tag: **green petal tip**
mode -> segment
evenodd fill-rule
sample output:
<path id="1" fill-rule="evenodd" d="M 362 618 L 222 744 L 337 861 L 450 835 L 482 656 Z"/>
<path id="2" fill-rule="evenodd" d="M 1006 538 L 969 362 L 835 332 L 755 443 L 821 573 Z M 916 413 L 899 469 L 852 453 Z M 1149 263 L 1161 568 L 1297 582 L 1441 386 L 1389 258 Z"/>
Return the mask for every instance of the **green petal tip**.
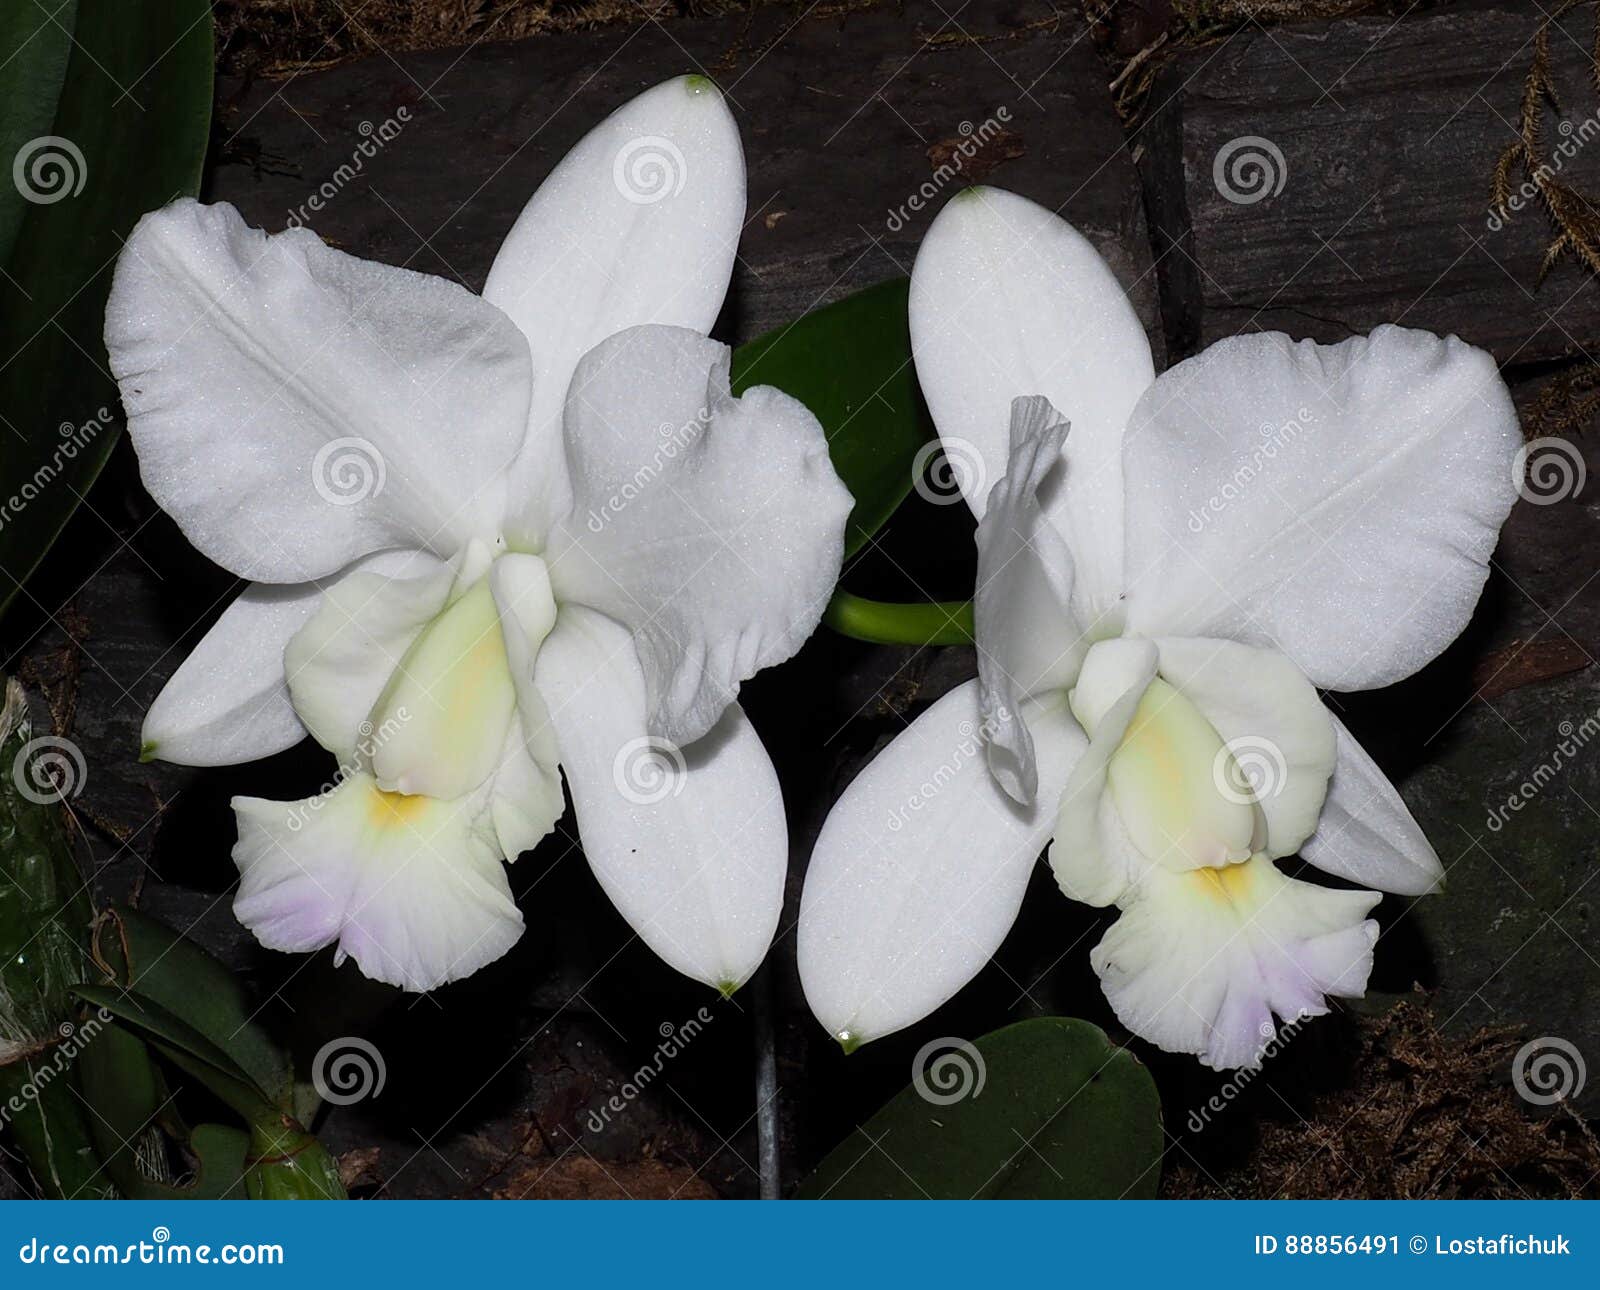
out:
<path id="1" fill-rule="evenodd" d="M 158 744 L 154 741 L 143 741 L 141 745 L 138 759 L 140 763 L 146 763 L 156 759 Z"/>
<path id="2" fill-rule="evenodd" d="M 862 1044 L 862 1038 L 845 1029 L 834 1036 L 846 1056 L 855 1052 Z"/>

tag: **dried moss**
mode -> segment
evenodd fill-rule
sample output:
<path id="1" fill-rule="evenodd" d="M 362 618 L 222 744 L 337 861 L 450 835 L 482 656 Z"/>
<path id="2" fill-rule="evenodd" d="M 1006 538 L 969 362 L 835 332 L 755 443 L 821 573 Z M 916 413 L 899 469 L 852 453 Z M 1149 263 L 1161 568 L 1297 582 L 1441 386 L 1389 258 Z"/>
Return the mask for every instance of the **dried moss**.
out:
<path id="1" fill-rule="evenodd" d="M 1380 1018 L 1359 1021 L 1360 1047 L 1346 1086 L 1318 1095 L 1302 1113 L 1282 1103 L 1282 1115 L 1260 1121 L 1255 1147 L 1244 1162 L 1222 1171 L 1208 1171 L 1178 1150 L 1169 1155 L 1163 1192 L 1172 1197 L 1221 1198 L 1511 1199 L 1600 1197 L 1600 1141 L 1586 1123 L 1564 1108 L 1541 1116 L 1502 1081 L 1520 1039 L 1510 1030 L 1483 1030 L 1464 1041 L 1440 1033 L 1428 1008 L 1407 1001 Z"/>
<path id="2" fill-rule="evenodd" d="M 213 0 L 219 69 L 231 73 L 282 75 L 329 66 L 382 50 L 390 53 L 524 38 L 548 33 L 740 11 L 778 0 Z"/>

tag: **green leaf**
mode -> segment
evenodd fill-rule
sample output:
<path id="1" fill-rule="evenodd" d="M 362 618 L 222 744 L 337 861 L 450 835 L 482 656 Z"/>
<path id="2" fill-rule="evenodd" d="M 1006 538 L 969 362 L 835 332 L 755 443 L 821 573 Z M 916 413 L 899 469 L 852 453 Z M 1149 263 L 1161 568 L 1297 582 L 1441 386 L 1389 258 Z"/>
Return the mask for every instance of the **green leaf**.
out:
<path id="1" fill-rule="evenodd" d="M 105 1170 L 121 1195 L 133 1199 L 241 1199 L 246 1196 L 245 1171 L 249 1135 L 238 1128 L 204 1123 L 189 1131 L 175 1123 L 166 1082 L 151 1059 L 149 1047 L 127 1028 L 110 1021 L 81 1054 L 78 1062 L 84 1099 L 92 1109 L 92 1129 Z M 186 1181 L 170 1182 L 151 1177 L 151 1161 L 166 1161 L 165 1130 L 171 1130 L 183 1143 L 195 1164 Z"/>
<path id="2" fill-rule="evenodd" d="M 0 1067 L 0 1104 L 10 1112 L 5 1125 L 25 1159 L 41 1194 L 49 1198 L 82 1199 L 104 1198 L 111 1193 L 111 1179 L 102 1169 L 94 1145 L 90 1120 L 77 1087 L 77 1075 L 72 1063 L 59 1060 L 56 1049 L 48 1049 L 16 1059 Z"/>
<path id="3" fill-rule="evenodd" d="M 68 781 L 82 777 L 77 751 L 67 740 L 33 739 L 22 689 L 15 681 L 5 681 L 0 713 L 0 1106 L 9 1112 L 5 1122 L 43 1194 L 54 1196 L 96 1195 L 107 1189 L 76 1083 L 71 1036 L 77 1009 L 70 990 L 84 972 L 90 911 L 86 886 L 73 858 L 61 823 L 59 803 L 50 796 L 52 762 Z"/>
<path id="4" fill-rule="evenodd" d="M 143 1036 L 151 1048 L 237 1113 L 249 1128 L 249 1148 L 244 1164 L 244 1189 L 250 1198 L 289 1198 L 342 1199 L 346 1196 L 335 1165 L 324 1149 L 288 1112 L 272 1103 L 250 1075 L 217 1045 L 159 1003 L 113 986 L 82 986 L 76 991 L 85 1001 L 107 1011 Z"/>
<path id="5" fill-rule="evenodd" d="M 188 1023 L 158 1003 L 140 995 L 114 986 L 84 986 L 75 991 L 88 1004 L 105 1010 L 138 1033 L 182 1069 L 200 1079 L 207 1088 L 249 1122 L 282 1114 L 253 1079 L 229 1054 Z"/>
<path id="6" fill-rule="evenodd" d="M 289 1056 L 258 1021 L 259 1011 L 236 976 L 200 946 L 139 911 L 117 906 L 105 912 L 95 926 L 94 958 L 116 983 L 165 1009 L 226 1053 L 277 1106 L 293 1112 L 294 1086 Z"/>
<path id="7" fill-rule="evenodd" d="M 942 1053 L 922 1054 L 921 1080 L 900 1093 L 830 1155 L 800 1189 L 799 1196 L 812 1199 L 1147 1198 L 1155 1196 L 1162 1146 L 1160 1104 L 1150 1074 L 1128 1051 L 1112 1046 L 1099 1028 L 1080 1020 L 1047 1016 L 1002 1028 L 963 1048 L 941 1040 Z"/>
<path id="8" fill-rule="evenodd" d="M 805 403 L 825 428 L 833 466 L 856 501 L 846 531 L 845 556 L 850 557 L 885 523 L 912 489 L 915 455 L 935 433 L 916 382 L 910 346 L 907 306 L 909 281 L 897 279 L 871 287 L 799 318 L 734 350 L 731 381 L 736 394 L 754 385 L 773 385 Z"/>
<path id="9" fill-rule="evenodd" d="M 0 276 L 0 431 L 7 445 L 0 476 L 0 609 L 4 608 L 60 531 L 106 460 L 113 444 L 116 397 L 101 336 L 111 269 L 122 242 L 142 214 L 198 189 L 210 120 L 213 52 L 208 0 L 170 0 L 138 4 L 123 0 L 78 0 L 75 6 L 8 3 L 0 40 L 23 51 L 6 70 L 22 67 L 29 88 L 5 93 L 0 129 L 7 144 L 21 132 L 23 149 L 45 137 L 66 141 L 41 146 L 23 159 L 39 178 L 19 218 L 12 169 L 20 153 L 0 156 L 0 181 L 8 193 L 0 213 L 0 250 L 10 243 Z M 63 35 L 57 24 L 71 28 L 70 51 L 53 105 L 44 97 L 55 82 Z"/>
<path id="10" fill-rule="evenodd" d="M 265 1124 L 252 1127 L 249 1165 L 245 1179 L 247 1193 L 251 1199 L 282 1200 L 347 1200 L 347 1194 L 335 1163 L 318 1141 L 295 1125 Z"/>
<path id="11" fill-rule="evenodd" d="M 0 96 L 0 162 L 10 168 L 24 147 L 51 131 L 68 64 L 77 6 L 76 0 L 52 5 L 49 18 L 36 4 L 12 3 L 0 10 Z M 7 263 L 29 203 L 13 182 L 0 185 L 0 264 Z"/>

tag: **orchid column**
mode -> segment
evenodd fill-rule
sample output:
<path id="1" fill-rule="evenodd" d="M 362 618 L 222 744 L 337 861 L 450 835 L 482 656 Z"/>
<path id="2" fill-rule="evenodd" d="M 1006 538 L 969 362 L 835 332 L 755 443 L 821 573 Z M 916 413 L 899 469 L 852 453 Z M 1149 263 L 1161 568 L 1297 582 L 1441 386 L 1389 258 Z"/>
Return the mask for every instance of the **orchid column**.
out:
<path id="1" fill-rule="evenodd" d="M 105 333 L 146 487 L 200 550 L 250 584 L 158 696 L 145 721 L 145 754 L 196 766 L 252 761 L 312 736 L 340 761 L 329 790 L 297 804 L 238 798 L 238 916 L 267 947 L 302 952 L 333 944 L 372 977 L 419 991 L 465 976 L 509 950 L 524 927 L 502 868 L 552 829 L 563 811 L 563 773 L 592 869 L 637 933 L 675 969 L 729 992 L 757 967 L 777 925 L 788 847 L 782 802 L 770 761 L 736 700 L 741 680 L 790 656 L 813 630 L 837 577 L 850 498 L 831 468 L 821 427 L 803 405 L 771 387 L 731 396 L 728 347 L 707 338 L 728 286 L 745 207 L 744 162 L 734 120 L 710 82 L 694 76 L 661 84 L 619 109 L 580 142 L 533 196 L 497 256 L 481 299 L 453 282 L 348 257 L 299 228 L 268 237 L 228 207 L 179 202 L 142 220 L 118 262 Z"/>

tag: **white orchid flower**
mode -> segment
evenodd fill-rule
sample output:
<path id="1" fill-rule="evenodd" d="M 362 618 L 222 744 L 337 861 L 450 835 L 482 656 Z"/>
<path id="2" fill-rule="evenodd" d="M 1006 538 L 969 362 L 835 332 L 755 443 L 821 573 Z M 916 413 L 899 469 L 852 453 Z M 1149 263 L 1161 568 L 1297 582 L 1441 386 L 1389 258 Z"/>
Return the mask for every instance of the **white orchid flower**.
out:
<path id="1" fill-rule="evenodd" d="M 1516 413 L 1491 358 L 1457 340 L 1391 326 L 1329 347 L 1270 333 L 1229 338 L 1156 378 L 1143 329 L 1112 274 L 1081 234 L 1049 211 L 1012 194 L 985 188 L 955 198 L 933 223 L 914 265 L 909 317 L 919 381 L 979 527 L 975 613 L 979 676 L 936 702 L 859 774 L 830 813 L 806 876 L 798 941 L 801 976 L 813 1012 L 847 1047 L 907 1027 L 946 1000 L 981 968 L 1010 928 L 1041 850 L 1068 897 L 1123 911 L 1090 957 L 1116 1015 L 1133 1033 L 1219 1068 L 1256 1065 L 1281 1020 L 1325 1013 L 1327 996 L 1359 996 L 1371 967 L 1378 891 L 1423 894 L 1443 878 L 1438 858 L 1388 780 L 1320 701 L 1316 688 L 1346 692 L 1392 684 L 1434 658 L 1463 628 L 1483 586 L 1498 530 L 1515 498 Z M 1273 861 L 1294 854 L 1367 890 L 1335 890 L 1285 876 Z"/>
<path id="2" fill-rule="evenodd" d="M 197 766 L 264 758 L 311 734 L 341 762 L 332 790 L 298 803 L 237 798 L 237 916 L 270 948 L 305 952 L 333 943 L 369 976 L 418 991 L 467 975 L 507 951 L 524 927 L 503 867 L 556 826 L 566 777 L 585 851 L 601 885 L 643 939 L 675 969 L 729 991 L 758 966 L 778 923 L 787 855 L 787 827 L 772 764 L 735 698 L 741 680 L 790 656 L 815 627 L 838 573 L 849 496 L 831 468 L 821 427 L 801 403 L 770 387 L 730 396 L 728 347 L 707 338 L 728 286 L 745 207 L 745 171 L 735 121 L 710 82 L 688 77 L 655 87 L 615 112 L 574 147 L 529 202 L 494 261 L 482 299 L 452 282 L 343 255 L 300 228 L 268 237 L 228 207 L 179 202 L 143 219 L 120 256 L 105 332 L 147 489 L 201 551 L 251 584 L 227 610 L 151 706 L 143 731 L 148 755 Z"/>

